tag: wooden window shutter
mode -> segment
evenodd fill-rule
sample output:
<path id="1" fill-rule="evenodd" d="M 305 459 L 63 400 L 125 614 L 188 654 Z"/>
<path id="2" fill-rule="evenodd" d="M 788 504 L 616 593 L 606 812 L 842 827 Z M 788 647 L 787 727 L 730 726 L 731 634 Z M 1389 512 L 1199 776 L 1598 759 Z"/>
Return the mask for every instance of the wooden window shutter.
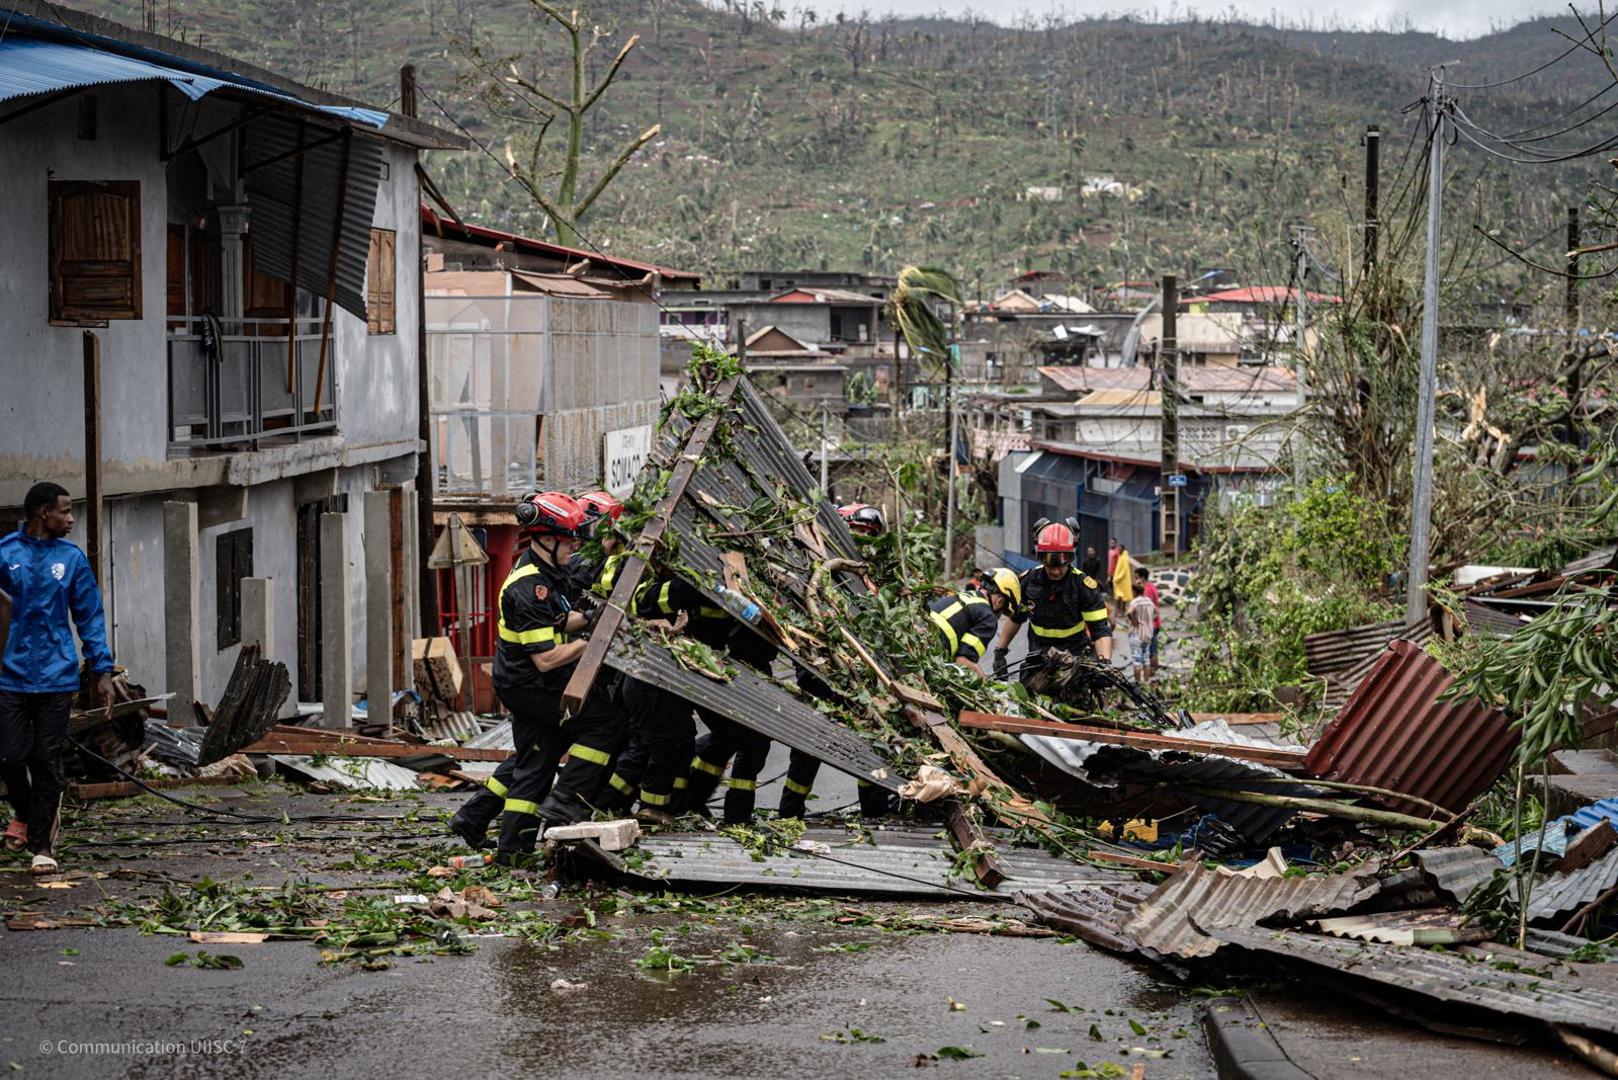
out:
<path id="1" fill-rule="evenodd" d="M 140 218 L 141 206 L 139 181 L 91 182 L 52 180 L 48 187 L 50 250 L 50 319 L 54 322 L 80 323 L 141 318 L 142 295 Z"/>
<path id="2" fill-rule="evenodd" d="M 367 317 L 368 331 L 373 334 L 396 334 L 396 234 L 395 230 L 371 229 L 367 266 Z"/>

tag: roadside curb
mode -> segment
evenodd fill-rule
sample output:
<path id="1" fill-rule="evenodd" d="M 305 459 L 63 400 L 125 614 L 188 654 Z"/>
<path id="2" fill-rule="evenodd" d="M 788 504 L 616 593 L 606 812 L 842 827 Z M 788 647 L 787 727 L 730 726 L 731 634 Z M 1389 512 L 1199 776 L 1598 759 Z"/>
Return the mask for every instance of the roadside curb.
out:
<path id="1" fill-rule="evenodd" d="M 1220 998 L 1210 1001 L 1204 1016 L 1204 1026 L 1220 1080 L 1315 1080 L 1314 1076 L 1293 1063 L 1253 1007 L 1243 998 Z"/>

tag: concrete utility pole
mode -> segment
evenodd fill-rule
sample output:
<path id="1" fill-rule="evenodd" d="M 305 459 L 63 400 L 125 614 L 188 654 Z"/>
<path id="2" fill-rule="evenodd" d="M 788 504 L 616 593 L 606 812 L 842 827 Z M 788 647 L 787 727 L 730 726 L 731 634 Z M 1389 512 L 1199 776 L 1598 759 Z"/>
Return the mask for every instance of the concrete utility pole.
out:
<path id="1" fill-rule="evenodd" d="M 1428 184 L 1428 212 L 1418 388 L 1407 597 L 1406 624 L 1413 627 L 1427 616 L 1427 600 L 1425 589 L 1428 580 L 1435 434 L 1436 362 L 1438 331 L 1439 277 L 1445 119 L 1449 104 L 1443 92 L 1442 68 L 1435 68 L 1432 74 Z"/>
<path id="2" fill-rule="evenodd" d="M 1294 304 L 1295 326 L 1294 358 L 1297 399 L 1297 410 L 1300 416 L 1308 401 L 1307 362 L 1306 358 L 1307 298 L 1306 278 L 1308 267 L 1308 234 L 1311 230 L 1305 226 L 1293 226 L 1293 240 L 1296 251 L 1295 289 Z M 1293 442 L 1294 474 L 1294 486 L 1300 490 L 1307 481 L 1306 459 L 1308 442 L 1295 427 Z"/>
<path id="3" fill-rule="evenodd" d="M 1368 277 L 1372 272 L 1377 261 L 1380 225 L 1378 216 L 1380 128 L 1376 125 L 1369 125 L 1364 136 L 1365 159 L 1365 214 L 1362 277 Z"/>
<path id="4" fill-rule="evenodd" d="M 1160 511 L 1160 549 L 1170 560 L 1178 557 L 1180 538 L 1180 487 L 1173 482 L 1179 475 L 1178 442 L 1177 329 L 1178 288 L 1176 275 L 1168 274 L 1162 277 L 1162 336 L 1159 348 L 1159 384 L 1161 420 Z"/>
<path id="5" fill-rule="evenodd" d="M 433 430 L 430 409 L 430 378 L 426 329 L 425 254 L 418 227 L 415 265 L 417 272 L 417 346 L 418 440 L 420 444 L 416 482 L 417 536 L 430 545 L 435 533 L 434 508 L 434 488 L 436 477 L 432 443 Z M 412 632 L 430 638 L 438 633 L 440 618 L 437 591 L 437 575 L 418 559 L 410 570 L 416 580 L 415 590 L 419 621 L 412 624 Z M 400 68 L 400 110 L 403 115 L 413 117 L 417 115 L 416 69 L 412 64 Z M 421 173 L 418 165 L 416 203 L 422 203 Z"/>
<path id="6" fill-rule="evenodd" d="M 829 402 L 823 397 L 821 403 L 820 432 L 820 487 L 822 498 L 830 500 L 829 473 L 828 425 Z"/>
<path id="7" fill-rule="evenodd" d="M 954 368 L 957 360 L 957 350 L 954 330 L 956 314 L 951 312 L 951 338 L 945 358 L 946 372 L 945 404 L 947 417 L 946 430 L 946 533 L 943 557 L 943 576 L 946 581 L 952 576 L 954 535 L 956 512 L 956 455 L 958 419 L 954 396 L 955 392 Z"/>

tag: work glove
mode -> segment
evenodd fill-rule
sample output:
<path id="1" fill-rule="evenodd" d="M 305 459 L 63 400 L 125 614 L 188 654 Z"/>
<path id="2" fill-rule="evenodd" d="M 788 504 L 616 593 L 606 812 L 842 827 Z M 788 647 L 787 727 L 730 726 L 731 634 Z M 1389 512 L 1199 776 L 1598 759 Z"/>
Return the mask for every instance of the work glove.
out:
<path id="1" fill-rule="evenodd" d="M 581 632 L 582 636 L 588 637 L 595 628 L 607 608 L 607 604 L 598 604 L 585 613 L 586 622 Z"/>
<path id="2" fill-rule="evenodd" d="M 1005 647 L 999 647 L 994 650 L 993 673 L 997 679 L 1004 679 L 1008 671 L 1008 655 L 1009 649 Z"/>

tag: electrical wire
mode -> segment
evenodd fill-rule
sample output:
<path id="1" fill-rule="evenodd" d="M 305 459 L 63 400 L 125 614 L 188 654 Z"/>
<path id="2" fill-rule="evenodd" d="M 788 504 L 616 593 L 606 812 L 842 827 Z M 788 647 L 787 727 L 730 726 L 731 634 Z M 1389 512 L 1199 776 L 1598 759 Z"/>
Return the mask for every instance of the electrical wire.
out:
<path id="1" fill-rule="evenodd" d="M 1573 43 L 1565 50 L 1550 60 L 1529 71 L 1493 82 L 1470 84 L 1445 82 L 1446 86 L 1457 89 L 1478 90 L 1493 89 L 1510 85 L 1526 80 L 1545 71 L 1559 63 L 1577 50 L 1588 47 L 1586 43 L 1592 40 L 1596 31 L 1605 29 L 1614 19 L 1618 19 L 1618 8 L 1614 13 L 1605 17 L 1601 23 L 1593 30 L 1588 30 L 1584 39 Z"/>

